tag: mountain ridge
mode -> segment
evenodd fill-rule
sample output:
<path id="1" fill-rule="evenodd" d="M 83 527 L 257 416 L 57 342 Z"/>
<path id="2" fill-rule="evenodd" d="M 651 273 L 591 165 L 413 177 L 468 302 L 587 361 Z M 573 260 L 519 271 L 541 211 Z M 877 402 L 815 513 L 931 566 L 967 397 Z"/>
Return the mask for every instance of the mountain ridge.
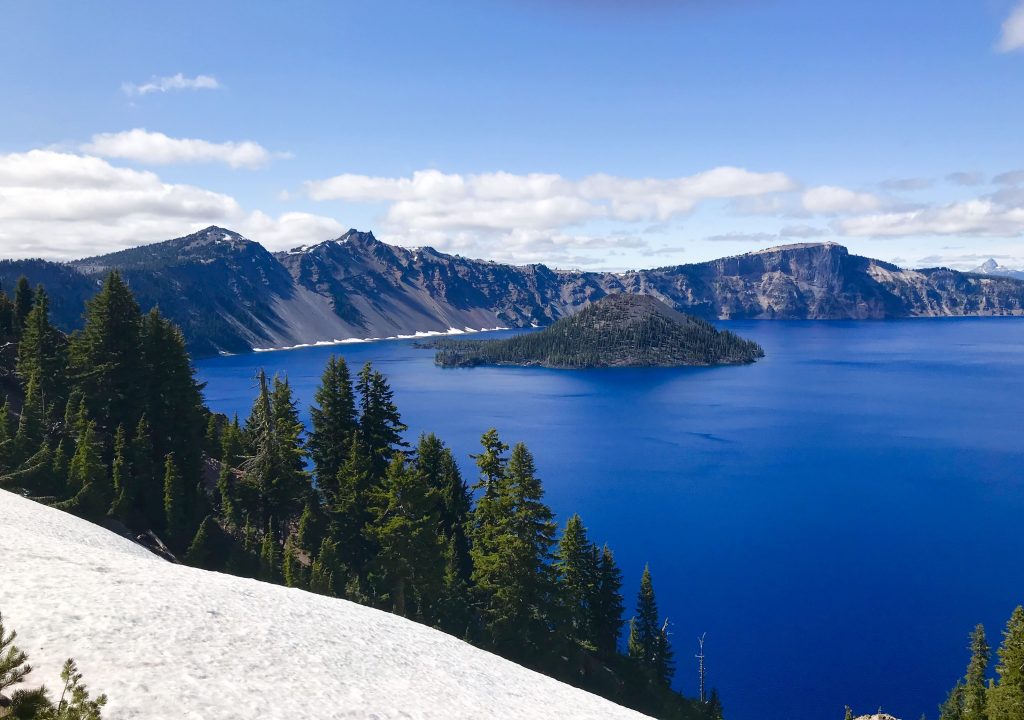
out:
<path id="1" fill-rule="evenodd" d="M 705 319 L 881 319 L 917 317 L 1024 315 L 1024 282 L 1014 278 L 934 268 L 907 270 L 890 263 L 855 255 L 837 243 L 796 243 L 708 261 L 617 273 L 554 269 L 542 264 L 513 265 L 446 254 L 429 247 L 409 248 L 382 243 L 371 233 L 351 229 L 339 237 L 272 253 L 258 243 L 226 228 L 211 226 L 188 236 L 65 263 L 40 260 L 0 260 L 0 286 L 10 289 L 22 273 L 33 283 L 43 282 L 51 293 L 54 322 L 67 331 L 78 326 L 83 302 L 97 291 L 101 276 L 115 267 L 122 273 L 145 309 L 154 305 L 182 327 L 193 353 L 200 356 L 343 340 L 502 327 L 546 326 L 611 293 L 650 294 L 675 309 Z"/>

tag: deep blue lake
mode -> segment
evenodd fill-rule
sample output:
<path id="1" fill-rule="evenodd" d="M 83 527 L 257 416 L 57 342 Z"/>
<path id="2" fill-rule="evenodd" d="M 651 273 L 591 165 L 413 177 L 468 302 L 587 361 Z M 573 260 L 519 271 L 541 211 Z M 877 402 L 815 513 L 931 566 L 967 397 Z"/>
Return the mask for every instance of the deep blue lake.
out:
<path id="1" fill-rule="evenodd" d="M 438 369 L 430 352 L 396 341 L 217 358 L 197 363 L 212 409 L 247 416 L 257 367 L 287 374 L 300 400 L 308 405 L 328 355 L 341 353 L 355 369 L 368 359 L 389 376 L 412 441 L 422 431 L 434 431 L 458 452 L 469 480 L 480 433 L 494 425 L 507 442 L 525 441 L 534 453 L 550 504 L 561 518 L 579 511 L 594 541 L 610 543 L 626 576 L 627 613 L 631 613 L 642 566 L 650 562 L 661 612 L 671 618 L 677 665 L 676 685 L 690 695 L 697 694 L 696 637 L 705 632 L 709 684 L 720 688 L 729 720 L 839 720 L 846 703 L 865 713 L 881 707 L 900 718 L 937 717 L 936 707 L 967 664 L 967 635 L 977 621 L 985 623 L 993 646 L 1013 608 L 1024 599 L 1024 319 L 945 319 L 877 322 L 734 322 L 722 324 L 763 344 L 768 356 L 753 366 L 697 369 L 563 371 L 513 368 Z"/>

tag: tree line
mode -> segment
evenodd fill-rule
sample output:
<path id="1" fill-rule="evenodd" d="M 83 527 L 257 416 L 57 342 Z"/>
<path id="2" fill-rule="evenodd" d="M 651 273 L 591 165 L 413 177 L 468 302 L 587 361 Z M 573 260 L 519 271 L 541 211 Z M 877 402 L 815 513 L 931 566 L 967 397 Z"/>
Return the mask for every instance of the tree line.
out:
<path id="1" fill-rule="evenodd" d="M 50 323 L 46 289 L 19 282 L 13 300 L 0 290 L 0 341 L 17 351 L 0 355 L 0 374 L 10 395 L 0 410 L 0 487 L 17 488 L 42 501 L 133 536 L 187 564 L 349 599 L 425 623 L 530 667 L 658 717 L 715 720 L 723 715 L 717 692 L 705 703 L 689 700 L 671 689 L 674 670 L 668 622 L 659 614 L 650 570 L 645 567 L 624 653 L 622 576 L 610 547 L 592 542 L 579 515 L 571 516 L 559 533 L 528 447 L 506 444 L 494 428 L 484 433 L 474 461 L 478 477 L 468 484 L 451 450 L 434 434 L 425 434 L 410 448 L 389 381 L 368 363 L 353 376 L 343 357 L 329 359 L 315 394 L 308 434 L 287 378 L 258 373 L 252 409 L 244 422 L 208 411 L 180 330 L 154 309 L 144 315 L 117 271 L 86 305 L 83 328 L 66 337 Z"/>

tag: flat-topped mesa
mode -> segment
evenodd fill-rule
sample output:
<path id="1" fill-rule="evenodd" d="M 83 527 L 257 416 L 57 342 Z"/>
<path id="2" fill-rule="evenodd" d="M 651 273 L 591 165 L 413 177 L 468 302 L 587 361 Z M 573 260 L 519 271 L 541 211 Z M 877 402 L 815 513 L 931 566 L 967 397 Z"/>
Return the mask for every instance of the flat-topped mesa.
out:
<path id="1" fill-rule="evenodd" d="M 510 365 L 567 368 L 700 366 L 750 363 L 764 355 L 760 346 L 726 331 L 720 331 L 706 321 L 677 312 L 653 296 L 612 294 L 585 307 L 574 315 L 560 320 L 542 331 L 500 340 L 469 341 L 436 341 L 430 345 L 437 348 L 436 363 L 445 367 L 463 367 L 481 365 Z"/>

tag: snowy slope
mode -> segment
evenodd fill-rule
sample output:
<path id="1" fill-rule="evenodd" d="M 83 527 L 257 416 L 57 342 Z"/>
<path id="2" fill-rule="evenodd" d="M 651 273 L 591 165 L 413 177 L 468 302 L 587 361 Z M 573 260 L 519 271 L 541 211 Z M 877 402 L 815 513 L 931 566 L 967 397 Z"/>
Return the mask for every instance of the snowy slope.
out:
<path id="1" fill-rule="evenodd" d="M 188 720 L 319 718 L 429 719 L 544 718 L 609 720 L 644 716 L 528 670 L 424 626 L 356 604 L 240 578 L 169 564 L 102 528 L 0 490 L 0 609 L 36 668 L 31 678 L 55 686 L 63 658 L 75 657 L 89 686 L 110 696 L 105 716 L 115 720 L 134 718 Z"/>

